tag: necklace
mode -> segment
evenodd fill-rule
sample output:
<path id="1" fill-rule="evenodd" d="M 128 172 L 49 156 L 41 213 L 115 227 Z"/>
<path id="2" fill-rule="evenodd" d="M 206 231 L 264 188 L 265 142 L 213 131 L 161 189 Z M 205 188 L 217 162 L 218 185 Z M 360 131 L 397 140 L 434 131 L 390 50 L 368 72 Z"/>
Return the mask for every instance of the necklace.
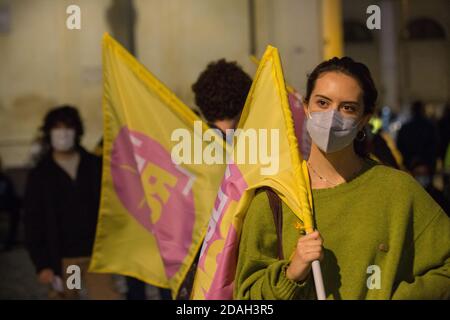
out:
<path id="1" fill-rule="evenodd" d="M 308 161 L 307 164 L 308 166 L 312 171 L 320 180 L 324 181 L 332 186 L 334 186 L 338 185 L 338 183 L 334 183 L 317 173 Z"/>
<path id="2" fill-rule="evenodd" d="M 332 182 L 319 174 L 316 172 L 309 162 L 308 160 L 307 163 L 308 166 L 317 177 L 321 180 L 329 184 L 333 187 L 339 184 L 340 183 L 336 183 Z M 357 168 L 357 170 L 354 170 L 356 171 L 352 173 L 350 180 L 354 177 L 361 171 L 362 167 L 361 168 Z"/>

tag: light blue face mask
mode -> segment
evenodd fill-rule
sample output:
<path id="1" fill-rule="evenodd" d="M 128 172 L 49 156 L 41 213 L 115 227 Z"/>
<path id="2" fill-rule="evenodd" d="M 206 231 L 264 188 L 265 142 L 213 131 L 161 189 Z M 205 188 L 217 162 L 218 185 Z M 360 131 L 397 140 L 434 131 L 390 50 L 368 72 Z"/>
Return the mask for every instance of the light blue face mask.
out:
<path id="1" fill-rule="evenodd" d="M 335 109 L 322 112 L 315 112 L 309 113 L 306 126 L 309 134 L 312 140 L 320 149 L 326 153 L 331 153 L 339 151 L 351 144 L 355 138 L 358 132 L 358 123 L 355 119 L 342 117 L 342 115 Z"/>

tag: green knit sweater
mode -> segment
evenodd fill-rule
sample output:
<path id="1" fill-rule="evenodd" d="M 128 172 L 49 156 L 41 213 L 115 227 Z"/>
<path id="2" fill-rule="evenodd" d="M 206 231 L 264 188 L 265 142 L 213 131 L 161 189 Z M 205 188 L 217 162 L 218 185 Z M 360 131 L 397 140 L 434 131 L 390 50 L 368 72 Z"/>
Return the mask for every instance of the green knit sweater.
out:
<path id="1" fill-rule="evenodd" d="M 367 160 L 361 174 L 351 181 L 332 188 L 313 190 L 314 215 L 316 225 L 324 240 L 324 259 L 321 264 L 327 299 L 450 299 L 450 220 L 443 211 L 412 177 L 405 173 Z M 262 192 L 255 197 L 250 206 L 244 221 L 241 237 L 235 283 L 234 298 L 239 299 L 315 299 L 314 281 L 311 275 L 301 285 L 286 278 L 285 271 L 300 234 L 295 227 L 298 220 L 291 210 L 283 202 L 283 216 L 282 245 L 286 260 L 277 260 L 277 237 L 273 217 L 266 193 Z"/>

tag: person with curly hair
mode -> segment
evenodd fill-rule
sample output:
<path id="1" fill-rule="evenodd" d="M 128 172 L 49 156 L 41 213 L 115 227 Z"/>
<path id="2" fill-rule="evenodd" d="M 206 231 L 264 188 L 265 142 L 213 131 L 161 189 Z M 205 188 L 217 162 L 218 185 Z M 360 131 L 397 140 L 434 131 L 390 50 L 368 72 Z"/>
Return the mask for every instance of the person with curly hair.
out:
<path id="1" fill-rule="evenodd" d="M 242 69 L 236 62 L 227 62 L 224 58 L 217 61 L 209 63 L 207 67 L 199 76 L 197 80 L 192 86 L 195 96 L 195 101 L 201 113 L 208 123 L 211 128 L 220 130 L 225 140 L 225 134 L 227 129 L 235 129 L 238 123 L 239 118 L 243 108 L 252 83 L 251 77 L 246 73 Z M 188 300 L 191 293 L 199 255 L 198 253 L 181 286 L 177 296 L 177 300 Z"/>
<path id="2" fill-rule="evenodd" d="M 227 62 L 224 58 L 215 62 L 211 62 L 203 72 L 199 76 L 196 82 L 191 86 L 195 94 L 195 101 L 201 112 L 201 113 L 208 123 L 210 127 L 220 129 L 223 133 L 227 129 L 234 129 L 237 124 L 252 83 L 251 77 L 246 73 L 242 69 L 236 62 Z"/>

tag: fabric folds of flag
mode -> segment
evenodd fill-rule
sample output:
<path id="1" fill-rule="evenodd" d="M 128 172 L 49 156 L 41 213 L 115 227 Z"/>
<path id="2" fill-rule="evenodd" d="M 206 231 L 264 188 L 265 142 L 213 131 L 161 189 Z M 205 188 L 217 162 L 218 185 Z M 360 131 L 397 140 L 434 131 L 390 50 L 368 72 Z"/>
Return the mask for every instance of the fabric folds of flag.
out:
<path id="1" fill-rule="evenodd" d="M 205 142 L 201 134 L 208 127 L 165 86 L 110 36 L 105 34 L 103 41 L 103 111 L 104 137 L 102 189 L 98 224 L 90 271 L 105 273 L 116 273 L 131 276 L 159 287 L 170 288 L 175 296 L 202 243 L 214 202 L 225 168 L 223 163 L 204 163 L 196 158 L 202 150 L 213 149 L 217 151 L 224 147 L 220 135 L 209 135 L 209 142 Z M 179 156 L 193 161 L 180 161 Z M 179 148 L 184 142 L 187 148 Z"/>
<path id="2" fill-rule="evenodd" d="M 299 150 L 279 55 L 277 49 L 269 46 L 261 60 L 243 111 L 238 127 L 242 132 L 237 135 L 233 150 L 234 163 L 228 164 L 215 204 L 205 240 L 203 244 L 197 269 L 192 297 L 194 299 L 232 299 L 240 232 L 246 211 L 257 189 L 264 186 L 272 188 L 299 218 L 305 230 L 311 231 L 313 227 L 310 183 L 305 161 L 301 157 Z M 264 147 L 272 151 L 273 161 L 269 169 L 260 154 L 258 162 L 244 161 L 236 161 L 242 153 L 242 142 L 253 132 L 266 132 L 267 140 L 263 143 L 259 140 L 259 147 Z M 249 144 L 246 144 L 247 155 L 251 158 L 252 152 Z"/>

